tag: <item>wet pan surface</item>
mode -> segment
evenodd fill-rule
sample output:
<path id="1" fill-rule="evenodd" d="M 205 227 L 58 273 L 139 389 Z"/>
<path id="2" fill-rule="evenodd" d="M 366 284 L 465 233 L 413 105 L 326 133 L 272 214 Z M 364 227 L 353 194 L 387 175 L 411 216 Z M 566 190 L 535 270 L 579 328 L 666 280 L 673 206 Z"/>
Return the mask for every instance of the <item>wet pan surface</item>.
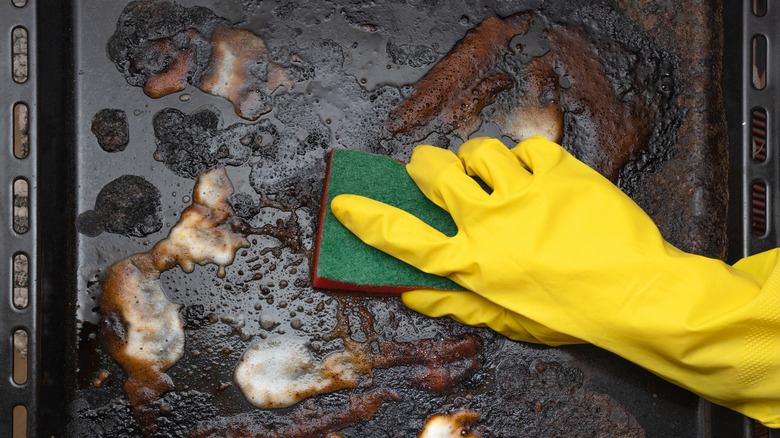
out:
<path id="1" fill-rule="evenodd" d="M 619 185 L 650 213 L 670 242 L 688 251 L 722 258 L 725 250 L 726 171 L 725 128 L 719 84 L 721 23 L 718 2 L 526 2 L 294 2 L 104 2 L 99 9 L 82 4 L 74 8 L 76 181 L 75 285 L 77 354 L 72 395 L 68 402 L 68 433 L 73 436 L 323 436 L 334 431 L 344 436 L 417 436 L 434 415 L 460 413 L 449 418 L 474 436 L 696 436 L 699 420 L 699 399 L 616 357 L 588 346 L 552 348 L 510 341 L 490 331 L 411 313 L 397 298 L 362 297 L 311 288 L 310 271 L 327 154 L 334 147 L 358 149 L 408 160 L 414 145 L 425 143 L 454 150 L 469 137 L 491 135 L 511 146 L 532 132 L 543 132 Z M 128 336 L 126 315 L 100 302 L 113 267 L 133 255 L 146 288 L 157 288 L 171 305 L 181 352 L 151 377 L 116 359 Z M 251 348 L 312 365 L 304 372 L 322 379 L 327 358 L 337 354 L 356 376 L 275 406 L 248 401 L 233 376 Z M 206 257 L 188 266 L 183 255 L 164 263 L 158 246 L 199 202 L 196 187 L 215 167 L 229 179 L 211 212 L 226 217 L 208 226 L 247 240 L 233 247 L 231 265 Z M 140 390 L 125 387 L 127 377 L 142 374 Z"/>

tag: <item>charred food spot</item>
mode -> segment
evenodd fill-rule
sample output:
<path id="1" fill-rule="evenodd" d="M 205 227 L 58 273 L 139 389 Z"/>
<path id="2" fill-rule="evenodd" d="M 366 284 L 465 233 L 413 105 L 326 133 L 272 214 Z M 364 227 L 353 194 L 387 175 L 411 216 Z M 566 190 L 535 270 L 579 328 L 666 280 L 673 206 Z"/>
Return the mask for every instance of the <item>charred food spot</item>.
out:
<path id="1" fill-rule="evenodd" d="M 267 119 L 254 124 L 235 124 L 219 130 L 220 116 L 216 110 L 205 108 L 188 115 L 176 109 L 166 108 L 157 113 L 153 120 L 153 124 L 157 148 L 154 157 L 176 174 L 183 177 L 194 178 L 214 166 L 237 166 L 243 164 L 252 156 L 274 156 L 277 131 L 273 124 Z"/>
<path id="2" fill-rule="evenodd" d="M 143 86 L 156 75 L 169 73 L 183 62 L 185 55 L 192 58 L 186 72 L 181 72 L 192 83 L 198 83 L 203 75 L 211 55 L 211 47 L 208 41 L 191 38 L 193 32 L 205 38 L 210 38 L 217 26 L 226 25 L 227 21 L 215 15 L 211 10 L 201 7 L 186 8 L 177 4 L 166 2 L 131 2 L 124 9 L 117 22 L 116 30 L 106 46 L 109 56 L 130 85 Z"/>
<path id="3" fill-rule="evenodd" d="M 386 51 L 395 65 L 408 65 L 412 67 L 419 67 L 431 64 L 437 61 L 441 55 L 431 46 L 406 44 L 398 45 L 389 40 L 386 46 Z"/>
<path id="4" fill-rule="evenodd" d="M 241 117 L 250 120 L 255 120 L 271 110 L 270 102 L 272 93 L 281 86 L 291 91 L 295 84 L 285 68 L 269 59 L 269 52 L 263 39 L 250 31 L 225 27 L 218 27 L 212 37 L 213 55 L 202 81 L 197 85 L 207 93 L 224 97 L 233 103 L 237 114 Z"/>
<path id="5" fill-rule="evenodd" d="M 472 429 L 479 420 L 481 416 L 479 412 L 468 410 L 460 410 L 449 414 L 438 414 L 431 417 L 426 421 L 422 432 L 417 438 L 455 437 L 478 438 L 483 436 Z"/>
<path id="6" fill-rule="evenodd" d="M 238 193 L 233 193 L 228 200 L 236 215 L 242 219 L 249 220 L 257 214 L 259 209 L 255 204 L 251 196 L 245 193 L 240 192 Z"/>
<path id="7" fill-rule="evenodd" d="M 200 176 L 193 190 L 193 203 L 182 212 L 179 222 L 172 228 L 167 238 L 157 243 L 150 251 L 136 254 L 115 263 L 108 269 L 102 283 L 102 293 L 99 305 L 102 316 L 100 337 L 110 354 L 128 374 L 124 386 L 140 428 L 149 437 L 158 430 L 162 407 L 154 404 L 163 394 L 174 389 L 173 380 L 165 372 L 183 356 L 185 342 L 184 325 L 180 313 L 182 305 L 170 301 L 162 289 L 160 273 L 178 265 L 186 272 L 192 272 L 196 264 L 218 264 L 218 277 L 225 277 L 225 267 L 232 263 L 238 249 L 250 246 L 245 237 L 233 231 L 235 218 L 227 200 L 234 189 L 223 168 L 216 168 Z M 195 307 L 183 312 L 191 324 L 199 319 L 201 311 Z"/>
<path id="8" fill-rule="evenodd" d="M 237 114 L 248 120 L 256 120 L 270 109 L 271 94 L 281 86 L 291 91 L 297 79 L 303 79 L 309 76 L 306 72 L 310 70 L 298 56 L 283 65 L 271 61 L 268 49 L 263 38 L 247 30 L 233 28 L 224 20 L 206 8 L 198 7 L 187 8 L 166 2 L 134 2 L 126 7 L 119 19 L 116 31 L 108 42 L 108 53 L 129 84 L 141 87 L 148 96 L 157 98 L 183 90 L 190 84 L 210 94 L 226 98 L 233 104 Z"/>
<path id="9" fill-rule="evenodd" d="M 124 175 L 110 182 L 98 193 L 94 208 L 79 215 L 76 222 L 77 230 L 83 234 L 93 237 L 105 231 L 111 233 L 137 237 L 142 237 L 160 230 L 162 226 L 160 192 L 155 186 L 142 177 L 133 175 Z"/>
<path id="10" fill-rule="evenodd" d="M 215 316 L 215 314 L 211 312 L 207 312 L 203 304 L 193 304 L 183 308 L 179 315 L 183 321 L 185 329 L 198 329 L 209 323 Z"/>
<path id="11" fill-rule="evenodd" d="M 101 148 L 107 152 L 116 152 L 123 151 L 129 143 L 129 129 L 126 114 L 122 109 L 102 109 L 95 114 L 92 121 L 91 130 L 96 137 Z"/>
<path id="12" fill-rule="evenodd" d="M 388 126 L 390 132 L 421 140 L 434 132 L 456 134 L 465 140 L 487 120 L 496 123 L 503 134 L 518 142 L 538 133 L 560 143 L 581 160 L 614 182 L 621 182 L 621 188 L 631 188 L 632 175 L 649 171 L 668 158 L 668 152 L 675 143 L 684 114 L 676 103 L 678 62 L 675 56 L 659 48 L 652 38 L 627 25 L 626 18 L 597 6 L 591 6 L 580 9 L 575 16 L 524 12 L 504 18 L 490 16 L 470 31 L 413 86 L 413 93 L 391 111 Z M 589 27 L 590 23 L 606 23 L 597 29 Z"/>
<path id="13" fill-rule="evenodd" d="M 495 16 L 489 17 L 467 33 L 465 37 L 454 46 L 452 50 L 414 85 L 414 93 L 390 113 L 389 125 L 391 133 L 412 135 L 417 139 L 423 138 L 432 131 L 455 132 L 465 137 L 477 130 L 481 123 L 477 117 L 484 107 L 494 102 L 497 94 L 514 87 L 514 81 L 508 73 L 496 68 L 497 63 L 509 52 L 509 43 L 515 35 L 526 33 L 534 19 L 534 15 L 530 13 L 521 13 L 502 19 Z"/>

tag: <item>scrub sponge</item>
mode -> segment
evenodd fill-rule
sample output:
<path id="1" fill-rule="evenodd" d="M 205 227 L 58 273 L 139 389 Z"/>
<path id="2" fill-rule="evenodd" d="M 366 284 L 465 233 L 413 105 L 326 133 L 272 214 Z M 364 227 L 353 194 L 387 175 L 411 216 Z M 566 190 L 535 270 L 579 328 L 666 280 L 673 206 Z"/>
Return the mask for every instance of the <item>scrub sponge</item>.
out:
<path id="1" fill-rule="evenodd" d="M 331 212 L 330 205 L 333 198 L 341 194 L 355 194 L 371 198 L 407 211 L 448 236 L 455 236 L 457 228 L 449 214 L 426 198 L 408 174 L 403 163 L 388 157 L 352 150 L 334 149 L 331 153 L 325 183 L 320 219 L 312 283 L 314 287 L 386 294 L 391 294 L 418 289 L 464 290 L 460 286 L 446 278 L 425 273 L 364 243 L 339 222 Z"/>

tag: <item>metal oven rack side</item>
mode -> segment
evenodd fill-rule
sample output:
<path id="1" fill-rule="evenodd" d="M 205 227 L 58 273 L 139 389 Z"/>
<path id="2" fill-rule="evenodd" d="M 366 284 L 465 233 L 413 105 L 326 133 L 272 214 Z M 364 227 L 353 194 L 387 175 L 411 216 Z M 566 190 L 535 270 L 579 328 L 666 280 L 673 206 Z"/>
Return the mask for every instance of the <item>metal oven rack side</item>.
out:
<path id="1" fill-rule="evenodd" d="M 66 323 L 67 315 L 74 315 L 74 305 L 68 293 L 72 288 L 68 273 L 72 265 L 69 248 L 69 190 L 73 189 L 72 133 L 72 105 L 67 105 L 72 67 L 70 52 L 70 17 L 68 1 L 3 0 L 0 4 L 0 153 L 0 240 L 0 282 L 5 292 L 0 302 L 0 436 L 62 436 L 68 375 L 66 355 L 76 355 L 67 348 L 74 345 Z M 26 333 L 27 361 L 20 361 L 14 347 L 14 336 L 21 331 Z M 26 302 L 14 300 L 14 288 L 26 289 Z M 17 422 L 14 426 L 14 408 Z"/>
<path id="2" fill-rule="evenodd" d="M 741 64 L 739 109 L 735 111 L 730 124 L 732 150 L 739 153 L 732 162 L 739 165 L 741 202 L 740 210 L 742 217 L 741 247 L 736 256 L 743 257 L 777 247 L 780 243 L 780 146 L 778 130 L 780 126 L 780 72 L 780 44 L 780 26 L 780 9 L 770 1 L 756 13 L 756 2 L 748 1 L 743 4 L 740 60 L 732 60 Z"/>
<path id="3" fill-rule="evenodd" d="M 725 0 L 724 5 L 724 27 L 723 92 L 728 128 L 730 169 L 729 194 L 729 261 L 734 262 L 741 258 L 780 246 L 780 98 L 780 9 L 779 5 L 768 0 L 749 0 L 738 2 Z M 743 436 L 747 438 L 780 438 L 780 429 L 768 429 L 751 420 L 743 418 Z M 717 436 L 717 426 L 713 424 L 713 431 Z M 717 416 L 713 414 L 713 423 Z"/>
<path id="4" fill-rule="evenodd" d="M 38 238 L 36 216 L 37 210 L 37 188 L 38 134 L 36 113 L 38 92 L 36 80 L 37 68 L 35 53 L 38 45 L 36 27 L 37 7 L 31 3 L 20 7 L 7 0 L 0 8 L 0 80 L 2 95 L 0 110 L 0 134 L 3 140 L 0 145 L 2 164 L 0 199 L 1 210 L 0 219 L 3 234 L 0 259 L 5 268 L 0 270 L 0 281 L 5 293 L 0 305 L 0 374 L 2 378 L 3 395 L 0 399 L 2 436 L 12 436 L 14 426 L 11 420 L 15 414 L 17 418 L 26 418 L 26 429 L 31 432 L 38 422 L 40 349 L 39 328 L 41 322 L 39 276 Z M 27 257 L 27 304 L 20 309 L 13 299 L 14 273 L 14 260 L 20 257 Z M 14 108 L 24 104 L 27 108 L 28 149 L 25 157 L 14 149 Z M 14 378 L 14 338 L 19 329 L 27 333 L 27 348 L 26 381 L 20 382 Z M 23 202 L 18 193 L 14 197 L 14 185 L 27 184 L 27 223 L 22 226 L 18 210 Z M 19 52 L 26 44 L 26 55 Z M 27 71 L 21 76 L 19 68 Z M 27 37 L 20 39 L 25 32 Z"/>

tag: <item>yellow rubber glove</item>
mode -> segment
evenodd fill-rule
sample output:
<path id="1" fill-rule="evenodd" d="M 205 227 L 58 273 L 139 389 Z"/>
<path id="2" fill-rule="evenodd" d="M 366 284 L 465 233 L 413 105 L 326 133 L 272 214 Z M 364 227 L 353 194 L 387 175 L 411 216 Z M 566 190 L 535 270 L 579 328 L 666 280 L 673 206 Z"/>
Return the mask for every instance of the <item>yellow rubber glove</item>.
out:
<path id="1" fill-rule="evenodd" d="M 771 427 L 780 427 L 780 269 L 776 268 L 778 251 L 747 258 L 733 267 L 716 260 L 681 252 L 665 241 L 650 218 L 635 203 L 610 182 L 544 137 L 532 137 L 510 150 L 497 140 L 483 138 L 466 141 L 457 154 L 427 145 L 416 148 L 406 169 L 426 196 L 451 214 L 460 231 L 449 238 L 407 213 L 373 200 L 345 194 L 334 199 L 331 207 L 336 217 L 363 241 L 429 273 L 446 276 L 473 292 L 407 292 L 402 298 L 408 307 L 432 316 L 449 315 L 464 323 L 487 325 L 512 338 L 555 345 L 585 341 L 611 351 L 703 397 L 757 419 Z M 480 176 L 494 191 L 488 195 L 469 175 Z"/>

